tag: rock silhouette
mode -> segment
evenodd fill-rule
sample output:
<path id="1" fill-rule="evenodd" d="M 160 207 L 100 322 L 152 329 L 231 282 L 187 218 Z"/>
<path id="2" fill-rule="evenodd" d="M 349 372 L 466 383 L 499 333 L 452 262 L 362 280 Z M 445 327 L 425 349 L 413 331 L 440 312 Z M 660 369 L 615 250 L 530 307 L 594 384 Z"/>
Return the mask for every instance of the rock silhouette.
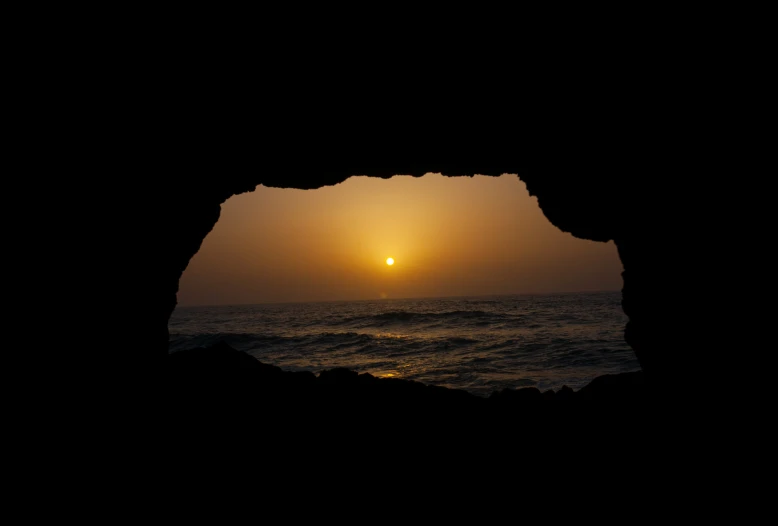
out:
<path id="1" fill-rule="evenodd" d="M 688 385 L 687 379 L 699 368 L 699 355 L 683 328 L 688 321 L 688 308 L 675 300 L 681 289 L 674 259 L 665 255 L 676 249 L 679 233 L 667 225 L 666 218 L 657 218 L 644 204 L 656 195 L 637 179 L 630 182 L 609 177 L 574 178 L 554 175 L 535 175 L 531 173 L 519 175 L 550 221 L 564 231 L 581 238 L 603 241 L 614 240 L 624 267 L 623 308 L 629 319 L 625 332 L 626 341 L 635 350 L 648 384 L 660 391 L 681 389 Z M 189 261 L 218 219 L 221 204 L 232 195 L 253 190 L 258 184 L 280 187 L 311 189 L 344 181 L 349 169 L 357 173 L 377 173 L 384 178 L 398 172 L 421 176 L 435 166 L 458 174 L 466 170 L 495 175 L 511 172 L 510 167 L 521 168 L 522 163 L 510 164 L 507 151 L 482 163 L 456 162 L 431 163 L 423 166 L 397 164 L 375 161 L 373 170 L 350 168 L 362 158 L 343 160 L 342 176 L 333 175 L 341 165 L 337 163 L 323 175 L 299 177 L 264 176 L 260 177 L 234 176 L 173 187 L 154 217 L 149 256 L 155 268 L 153 277 L 140 285 L 146 296 L 133 337 L 138 339 L 136 348 L 148 348 L 151 360 L 163 358 L 167 352 L 167 322 L 175 307 L 178 281 Z M 672 252 L 680 258 L 683 252 Z"/>
<path id="2" fill-rule="evenodd" d="M 517 173 L 550 222 L 563 231 L 583 239 L 615 242 L 623 267 L 622 305 L 628 320 L 624 337 L 638 357 L 650 399 L 684 397 L 692 400 L 705 382 L 726 378 L 731 349 L 718 340 L 707 324 L 715 318 L 714 305 L 694 299 L 707 284 L 696 243 L 691 242 L 688 212 L 694 209 L 698 194 L 696 181 L 676 175 L 689 167 L 692 158 L 712 158 L 711 146 L 702 135 L 690 140 L 682 129 L 669 129 L 665 124 L 674 120 L 667 107 L 657 98 L 630 105 L 630 116 L 620 114 L 613 102 L 587 110 L 568 105 L 530 116 L 508 105 L 493 113 L 457 113 L 430 102 L 437 110 L 420 120 L 398 106 L 369 104 L 366 115 L 355 101 L 334 97 L 326 107 L 301 100 L 290 112 L 262 115 L 260 139 L 246 122 L 235 120 L 241 111 L 225 102 L 225 113 L 200 115 L 189 106 L 176 104 L 165 113 L 174 133 L 150 130 L 159 145 L 147 159 L 156 173 L 129 180 L 126 189 L 135 208 L 126 250 L 145 271 L 136 277 L 131 268 L 116 279 L 111 293 L 129 304 L 119 352 L 128 359 L 122 365 L 135 371 L 164 371 L 168 350 L 168 320 L 175 307 L 179 279 L 202 242 L 219 219 L 221 204 L 234 195 L 254 190 L 258 185 L 311 190 L 340 183 L 354 175 L 387 178 L 400 174 L 418 177 L 430 172 L 452 177 Z M 165 178 L 155 175 L 159 168 L 165 171 Z M 600 388 L 600 382 L 586 392 Z"/>

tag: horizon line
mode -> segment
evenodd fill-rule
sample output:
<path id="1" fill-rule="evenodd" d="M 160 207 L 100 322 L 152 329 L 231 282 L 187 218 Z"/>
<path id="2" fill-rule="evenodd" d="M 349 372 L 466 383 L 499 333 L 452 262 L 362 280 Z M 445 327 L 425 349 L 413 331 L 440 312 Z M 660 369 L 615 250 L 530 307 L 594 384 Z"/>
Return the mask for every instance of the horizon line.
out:
<path id="1" fill-rule="evenodd" d="M 332 300 L 308 300 L 286 301 L 272 301 L 240 303 L 182 304 L 177 303 L 175 308 L 208 307 L 242 306 L 261 305 L 307 304 L 308 303 L 328 303 L 359 302 L 376 301 L 380 302 L 398 300 L 446 299 L 491 297 L 516 296 L 539 296 L 561 294 L 575 294 L 592 293 L 615 292 L 622 292 L 622 289 L 597 289 L 595 290 L 585 290 L 546 292 L 528 293 L 508 293 L 446 296 L 430 296 L 387 298 L 340 299 Z"/>

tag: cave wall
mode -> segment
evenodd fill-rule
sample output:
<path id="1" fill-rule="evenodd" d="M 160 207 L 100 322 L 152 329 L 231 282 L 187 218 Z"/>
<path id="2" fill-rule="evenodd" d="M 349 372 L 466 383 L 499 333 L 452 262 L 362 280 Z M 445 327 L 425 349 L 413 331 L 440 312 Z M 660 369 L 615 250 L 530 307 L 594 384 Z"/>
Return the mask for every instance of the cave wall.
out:
<path id="1" fill-rule="evenodd" d="M 226 176 L 173 186 L 156 211 L 153 234 L 155 251 L 151 263 L 154 277 L 145 284 L 144 308 L 136 324 L 138 343 L 158 357 L 166 356 L 168 339 L 167 323 L 175 307 L 179 280 L 189 261 L 218 220 L 221 206 L 230 196 L 254 190 L 258 185 L 285 188 L 313 189 L 342 182 L 352 175 L 365 175 L 387 178 L 397 174 L 420 176 L 431 172 L 451 176 L 518 174 L 550 222 L 562 230 L 582 239 L 615 242 L 624 268 L 623 307 L 629 321 L 625 330 L 626 341 L 634 350 L 646 375 L 657 384 L 679 383 L 693 365 L 689 348 L 681 349 L 681 339 L 673 336 L 682 322 L 682 310 L 665 300 L 676 292 L 672 258 L 667 257 L 667 244 L 674 235 L 661 219 L 661 194 L 643 178 L 614 177 L 612 173 L 601 176 L 580 177 L 522 172 L 529 166 L 495 157 L 492 162 L 463 161 L 418 163 L 365 163 L 361 166 L 353 165 L 354 159 L 343 165 L 335 163 L 325 168 L 314 161 L 303 173 L 316 175 L 292 175 L 283 172 L 276 175 Z"/>
<path id="2" fill-rule="evenodd" d="M 258 185 L 282 188 L 313 189 L 340 183 L 351 176 L 391 177 L 395 175 L 421 176 L 427 173 L 457 176 L 517 174 L 552 225 L 578 238 L 614 242 L 623 265 L 623 308 L 629 319 L 624 338 L 635 351 L 645 373 L 656 384 L 680 384 L 699 363 L 701 334 L 688 321 L 705 307 L 686 291 L 691 283 L 705 287 L 690 240 L 695 234 L 682 212 L 693 205 L 697 186 L 684 183 L 697 160 L 713 152 L 695 150 L 689 116 L 680 119 L 671 93 L 633 98 L 631 91 L 577 91 L 577 96 L 561 85 L 535 99 L 503 90 L 492 94 L 489 81 L 475 93 L 463 82 L 460 98 L 442 97 L 435 83 L 422 92 L 417 81 L 388 90 L 376 82 L 366 87 L 356 76 L 350 89 L 322 90 L 312 79 L 292 94 L 281 91 L 248 104 L 247 85 L 234 98 L 221 88 L 219 98 L 188 85 L 164 98 L 152 129 L 132 144 L 142 159 L 136 175 L 126 180 L 132 194 L 127 252 L 134 261 L 116 281 L 114 295 L 132 304 L 122 345 L 146 367 L 167 355 L 167 323 L 176 303 L 179 278 L 220 216 L 220 207 L 230 196 L 254 190 Z M 144 277 L 127 276 L 139 267 Z"/>

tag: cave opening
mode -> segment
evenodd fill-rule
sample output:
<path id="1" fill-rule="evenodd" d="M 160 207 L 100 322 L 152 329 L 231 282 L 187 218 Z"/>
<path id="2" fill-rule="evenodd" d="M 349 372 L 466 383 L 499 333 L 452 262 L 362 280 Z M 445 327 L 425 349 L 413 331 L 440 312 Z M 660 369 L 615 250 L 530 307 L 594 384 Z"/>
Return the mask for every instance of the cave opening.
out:
<path id="1" fill-rule="evenodd" d="M 222 204 L 221 216 L 180 278 L 177 305 L 168 323 L 171 353 L 221 341 L 262 361 L 288 370 L 316 372 L 342 366 L 379 377 L 417 380 L 426 384 L 461 389 L 483 396 L 503 388 L 533 387 L 557 390 L 566 385 L 577 390 L 598 375 L 639 370 L 638 361 L 624 339 L 625 316 L 621 308 L 621 265 L 615 244 L 576 238 L 550 224 L 518 175 L 452 177 L 427 172 L 423 177 L 400 176 L 384 179 L 357 176 L 335 185 L 306 191 L 259 186 L 254 191 L 233 196 Z"/>

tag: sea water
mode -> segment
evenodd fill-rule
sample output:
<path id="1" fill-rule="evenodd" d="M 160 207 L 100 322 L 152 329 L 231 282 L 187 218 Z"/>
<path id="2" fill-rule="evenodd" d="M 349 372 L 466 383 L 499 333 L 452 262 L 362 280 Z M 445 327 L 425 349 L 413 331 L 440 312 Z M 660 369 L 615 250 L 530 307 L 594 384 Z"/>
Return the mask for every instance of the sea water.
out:
<path id="1" fill-rule="evenodd" d="M 465 390 L 479 396 L 487 397 L 494 391 L 527 387 L 556 391 L 566 385 L 577 391 L 597 376 L 640 370 L 634 351 L 623 340 L 627 318 L 621 307 L 621 293 L 617 291 L 600 292 L 472 297 L 405 299 L 219 306 L 177 307 L 169 320 L 170 352 L 205 346 L 221 341 L 260 360 L 289 371 L 319 371 L 340 367 L 376 376 L 415 380 L 425 384 Z"/>

